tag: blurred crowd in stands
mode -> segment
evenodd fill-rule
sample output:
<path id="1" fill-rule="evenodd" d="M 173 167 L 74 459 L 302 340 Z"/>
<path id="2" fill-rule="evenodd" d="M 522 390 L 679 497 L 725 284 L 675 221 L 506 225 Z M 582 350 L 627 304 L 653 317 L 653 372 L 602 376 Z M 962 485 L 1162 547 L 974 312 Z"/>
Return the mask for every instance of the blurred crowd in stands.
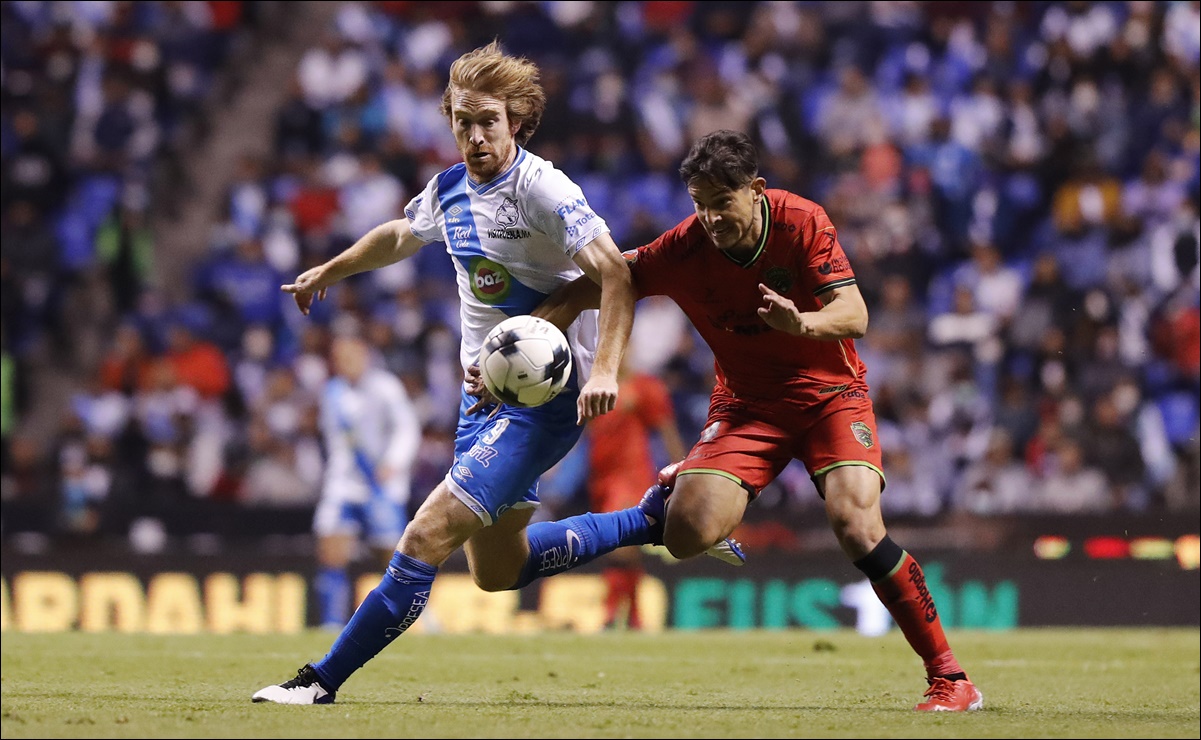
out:
<path id="1" fill-rule="evenodd" d="M 887 476 L 883 505 L 888 516 L 1193 512 L 1199 508 L 1199 195 L 1201 3 L 1195 2 L 573 2 L 339 2 L 332 23 L 301 56 L 265 156 L 247 154 L 226 189 L 223 208 L 185 285 L 156 281 L 156 235 L 148 217 L 172 189 L 154 178 L 177 153 L 179 132 L 221 111 L 202 104 L 234 63 L 238 40 L 262 31 L 255 2 L 4 2 L 2 35 L 4 530 L 124 534 L 134 519 L 154 515 L 185 531 L 203 502 L 221 503 L 230 518 L 258 507 L 312 510 L 324 465 L 315 412 L 331 335 L 362 332 L 419 403 L 425 432 L 413 505 L 443 476 L 450 460 L 460 381 L 454 268 L 437 244 L 414 259 L 346 282 L 304 318 L 278 287 L 400 212 L 430 177 L 459 158 L 439 105 L 450 61 L 493 38 L 541 64 L 549 106 L 530 148 L 574 177 L 624 249 L 642 245 L 692 212 L 676 168 L 693 139 L 718 127 L 748 131 L 759 144 L 768 187 L 788 188 L 825 206 L 840 233 L 872 315 L 867 336 L 856 342 L 869 370 Z M 668 380 L 686 443 L 700 432 L 713 379 L 712 356 L 671 301 L 640 302 L 630 352 L 632 366 Z M 48 440 L 23 431 L 24 417 L 41 402 L 28 375 L 46 355 L 75 373 L 68 410 Z M 794 462 L 757 505 L 815 512 L 821 504 L 804 468 Z M 548 479 L 544 498 L 578 501 L 572 474 Z"/>

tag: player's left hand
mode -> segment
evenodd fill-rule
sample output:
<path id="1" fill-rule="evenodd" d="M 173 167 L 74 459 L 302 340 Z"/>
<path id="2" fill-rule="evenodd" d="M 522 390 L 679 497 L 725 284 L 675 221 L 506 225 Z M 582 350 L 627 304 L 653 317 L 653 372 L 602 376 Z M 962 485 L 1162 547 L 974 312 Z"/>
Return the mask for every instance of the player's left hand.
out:
<path id="1" fill-rule="evenodd" d="M 764 304 L 758 310 L 759 315 L 770 327 L 795 335 L 801 335 L 806 333 L 806 327 L 802 315 L 791 300 L 779 294 L 761 282 L 758 286 L 763 296 Z"/>
<path id="2" fill-rule="evenodd" d="M 618 394 L 618 383 L 616 378 L 593 374 L 580 392 L 577 402 L 577 426 L 611 411 L 615 408 Z"/>
<path id="3" fill-rule="evenodd" d="M 467 409 L 467 414 L 473 414 L 485 407 L 491 405 L 499 405 L 499 401 L 493 396 L 484 383 L 478 365 L 472 365 L 467 368 L 465 375 L 465 382 L 468 394 L 480 399 Z"/>

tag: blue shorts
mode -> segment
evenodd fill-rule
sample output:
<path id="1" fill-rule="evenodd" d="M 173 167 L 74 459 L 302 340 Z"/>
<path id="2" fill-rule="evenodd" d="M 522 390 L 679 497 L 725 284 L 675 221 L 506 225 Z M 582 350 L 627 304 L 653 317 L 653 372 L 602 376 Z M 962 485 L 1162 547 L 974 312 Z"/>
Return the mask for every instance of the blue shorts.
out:
<path id="1" fill-rule="evenodd" d="M 314 517 L 314 532 L 320 536 L 346 534 L 363 537 L 371 547 L 392 548 L 397 544 L 408 521 L 408 504 L 375 495 L 368 502 L 354 503 L 327 496 L 317 506 Z"/>
<path id="2" fill-rule="evenodd" d="M 471 415 L 466 412 L 479 399 L 468 394 L 465 386 L 461 393 L 460 413 L 455 442 L 455 459 L 445 479 L 449 490 L 479 516 L 486 526 L 495 522 L 503 513 L 512 508 L 537 508 L 540 504 L 537 493 L 539 477 L 564 457 L 580 438 L 584 427 L 576 425 L 578 388 L 573 382 L 551 402 L 535 408 L 520 408 L 504 405 L 493 418 L 488 416 L 496 407 L 487 407 Z"/>

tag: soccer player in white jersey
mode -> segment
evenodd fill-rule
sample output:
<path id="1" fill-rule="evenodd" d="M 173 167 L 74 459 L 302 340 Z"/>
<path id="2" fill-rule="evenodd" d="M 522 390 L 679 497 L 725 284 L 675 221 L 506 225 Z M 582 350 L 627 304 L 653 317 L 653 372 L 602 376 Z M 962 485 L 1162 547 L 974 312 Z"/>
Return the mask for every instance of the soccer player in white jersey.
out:
<path id="1" fill-rule="evenodd" d="M 399 378 L 384 369 L 371 364 L 371 347 L 361 337 L 344 335 L 335 338 L 329 351 L 333 374 L 325 384 L 320 403 L 321 428 L 327 455 L 322 495 L 315 512 L 313 530 L 317 538 L 318 571 L 315 584 L 322 628 L 341 629 L 349 618 L 352 592 L 348 569 L 361 538 L 386 565 L 408 521 L 408 507 L 412 469 L 421 441 L 421 428 L 416 409 Z"/>
<path id="2" fill-rule="evenodd" d="M 475 582 L 488 592 L 520 588 L 537 578 L 569 570 L 621 546 L 663 543 L 664 489 L 652 487 L 639 505 L 623 511 L 529 524 L 537 504 L 537 479 L 568 452 L 581 435 L 581 425 L 615 408 L 618 370 L 632 324 L 634 297 L 628 268 L 603 219 L 590 208 L 580 188 L 553 165 L 523 148 L 539 123 L 546 102 L 534 63 L 506 55 L 494 42 L 454 61 L 442 103 L 464 161 L 437 175 L 406 207 L 404 217 L 376 227 L 337 257 L 300 275 L 285 291 L 293 294 L 302 313 L 331 285 L 348 276 L 404 260 L 430 242 L 444 242 L 457 270 L 462 326 L 461 357 L 465 372 L 454 460 L 446 477 L 432 492 L 407 527 L 379 584 L 363 601 L 322 660 L 304 665 L 293 679 L 255 692 L 254 701 L 300 704 L 330 704 L 346 679 L 412 625 L 425 608 L 438 567 L 462 545 Z M 528 409 L 499 406 L 479 394 L 478 374 L 470 374 L 486 332 L 508 316 L 529 314 L 556 288 L 584 274 L 601 286 L 600 312 L 588 311 L 563 328 L 573 350 L 573 376 L 567 388 L 549 404 Z"/>

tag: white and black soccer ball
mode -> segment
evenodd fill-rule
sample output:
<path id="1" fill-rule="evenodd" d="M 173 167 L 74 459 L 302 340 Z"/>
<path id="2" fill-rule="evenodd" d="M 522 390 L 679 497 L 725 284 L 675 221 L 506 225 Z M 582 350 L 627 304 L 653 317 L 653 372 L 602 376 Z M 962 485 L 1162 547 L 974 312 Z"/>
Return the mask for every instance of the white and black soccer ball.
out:
<path id="1" fill-rule="evenodd" d="M 478 363 L 482 379 L 490 392 L 503 403 L 518 407 L 534 407 L 547 403 L 559 394 L 567 384 L 572 370 L 572 356 L 566 337 L 554 324 L 537 317 L 525 315 L 508 318 L 501 322 L 488 333 L 481 347 Z"/>

